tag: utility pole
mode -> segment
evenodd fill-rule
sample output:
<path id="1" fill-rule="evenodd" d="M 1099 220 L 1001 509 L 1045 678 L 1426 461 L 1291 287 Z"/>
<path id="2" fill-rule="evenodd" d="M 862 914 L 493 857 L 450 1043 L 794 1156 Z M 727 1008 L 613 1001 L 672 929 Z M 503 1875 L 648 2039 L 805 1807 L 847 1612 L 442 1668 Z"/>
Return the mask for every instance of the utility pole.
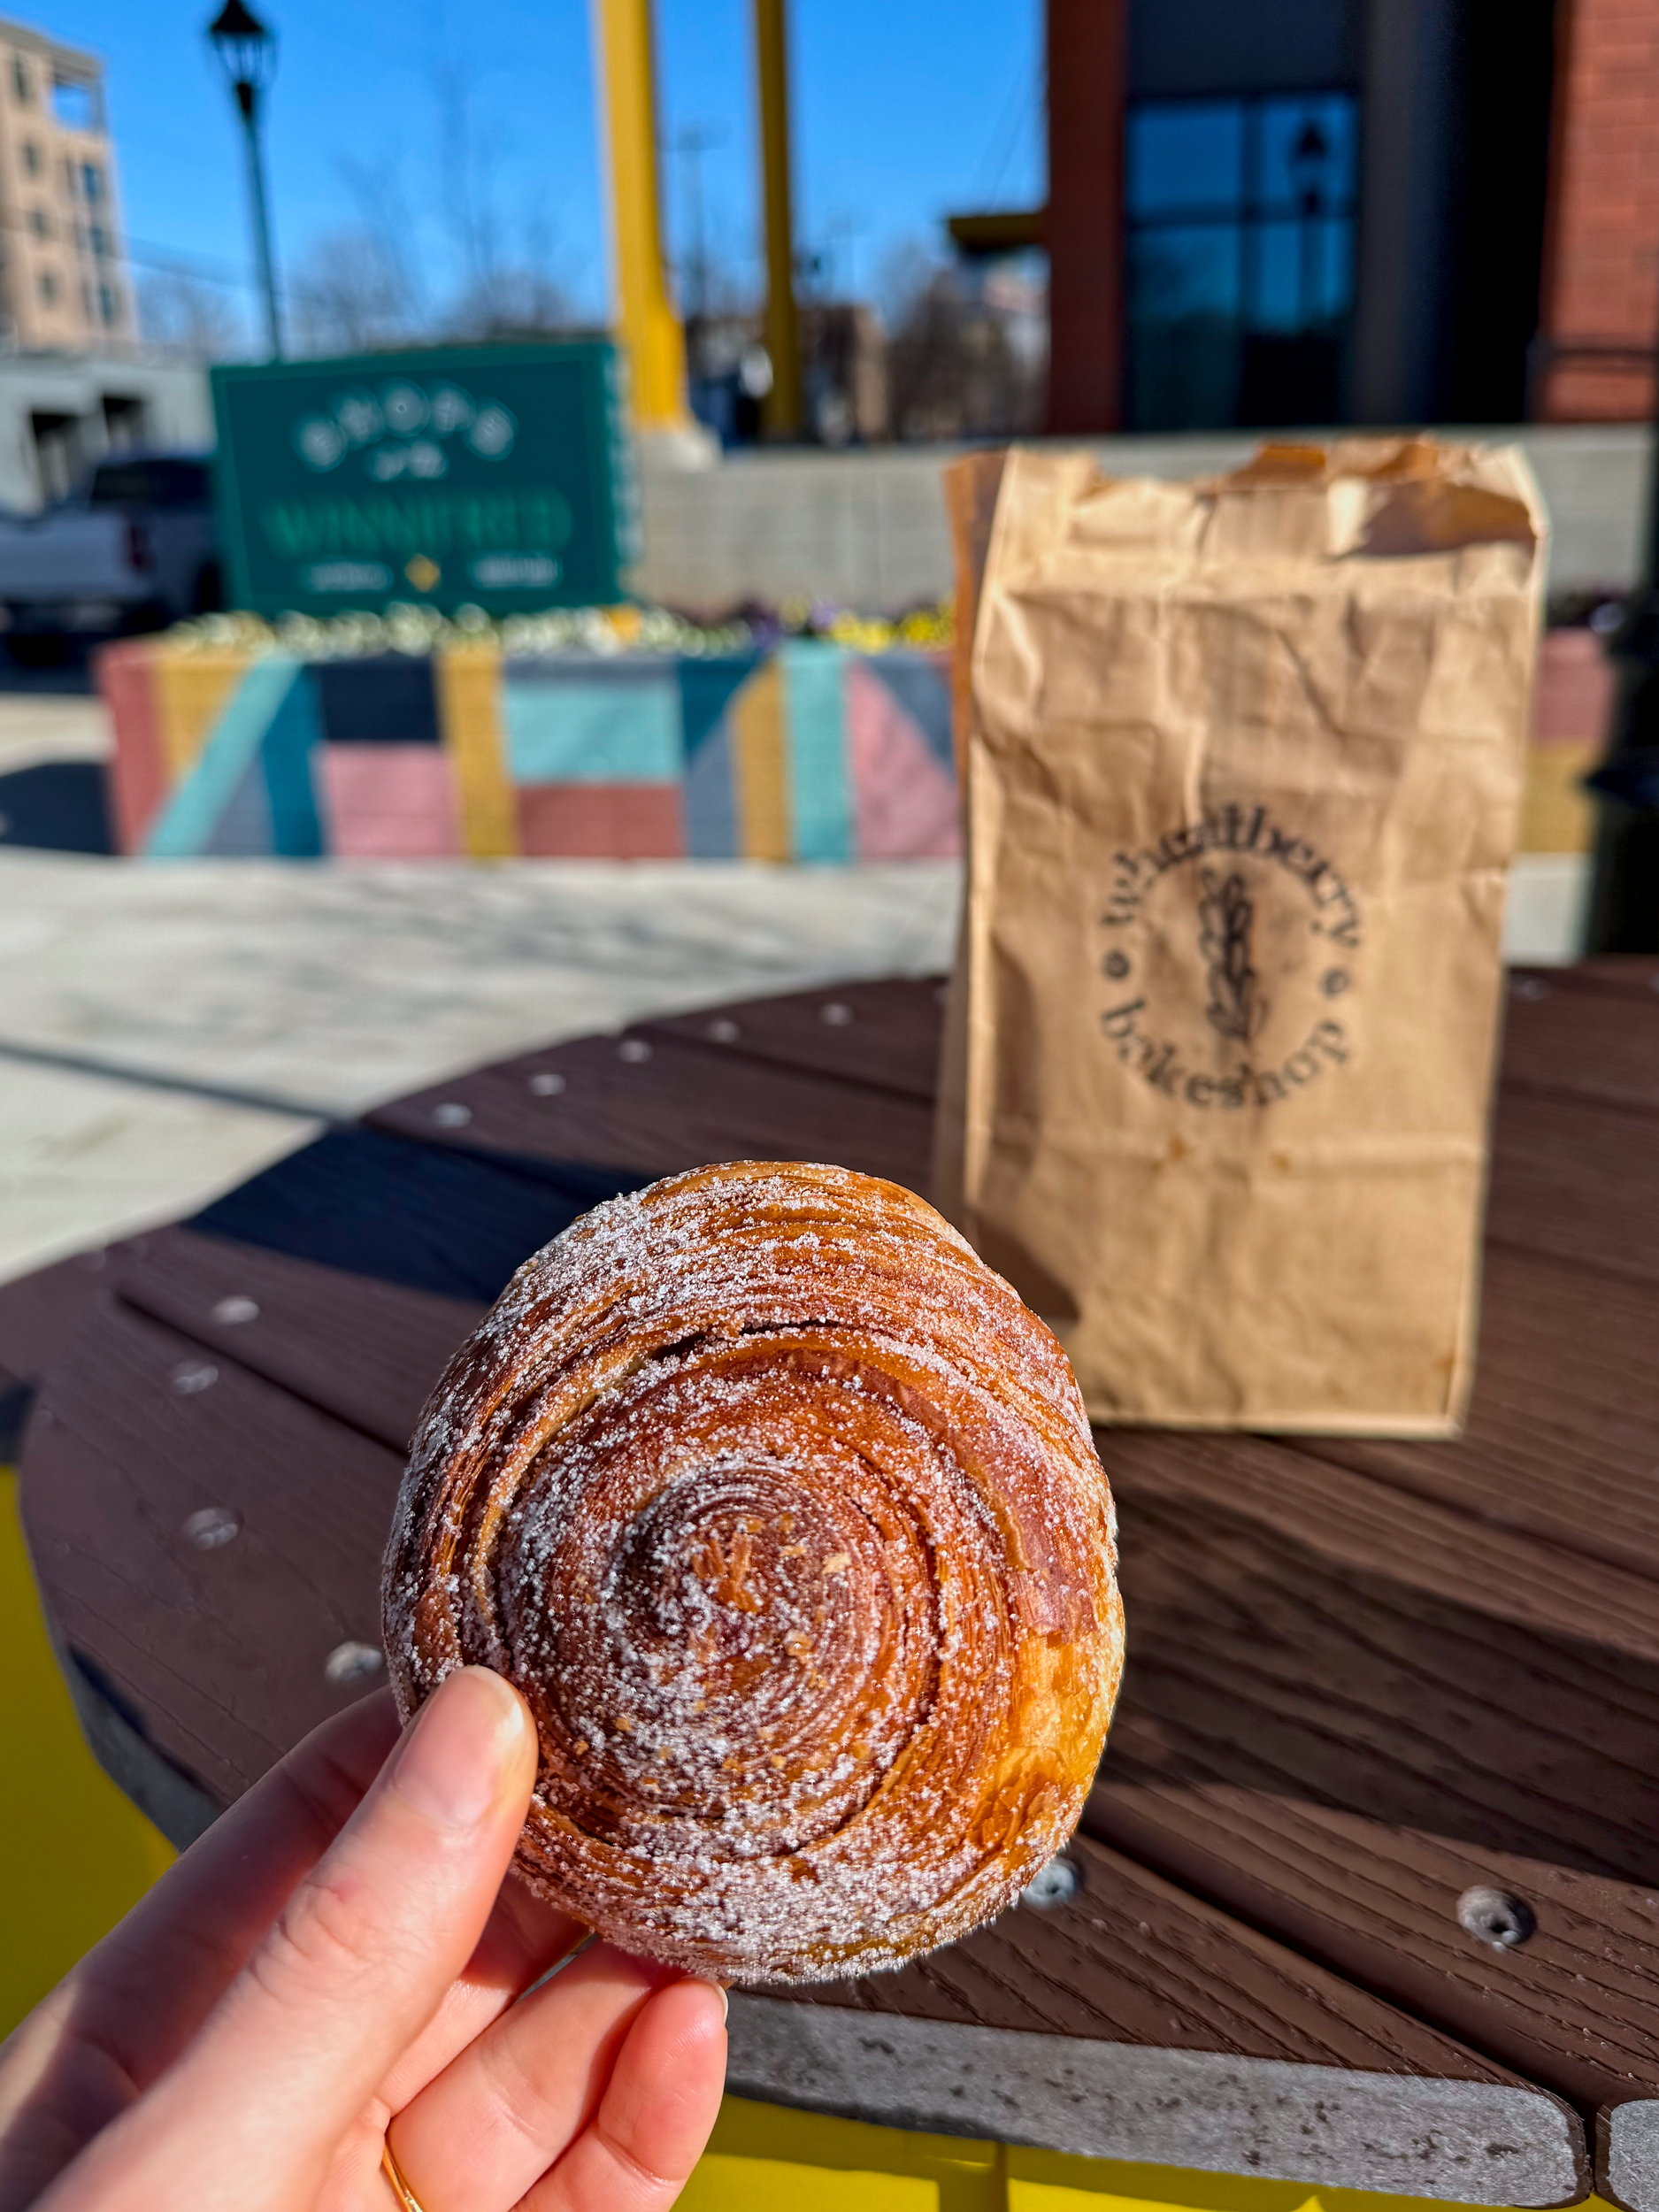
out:
<path id="1" fill-rule="evenodd" d="M 724 142 L 725 133 L 714 127 L 694 126 L 680 131 L 673 144 L 684 165 L 684 196 L 687 212 L 686 289 L 686 324 L 701 324 L 708 313 L 708 257 L 702 166 L 702 156 Z"/>
<path id="2" fill-rule="evenodd" d="M 772 365 L 772 385 L 763 402 L 763 427 L 769 439 L 782 441 L 798 437 L 802 429 L 803 390 L 798 312 L 795 294 L 788 88 L 786 0 L 755 0 L 754 15 L 761 135 L 767 284 L 763 340 Z"/>

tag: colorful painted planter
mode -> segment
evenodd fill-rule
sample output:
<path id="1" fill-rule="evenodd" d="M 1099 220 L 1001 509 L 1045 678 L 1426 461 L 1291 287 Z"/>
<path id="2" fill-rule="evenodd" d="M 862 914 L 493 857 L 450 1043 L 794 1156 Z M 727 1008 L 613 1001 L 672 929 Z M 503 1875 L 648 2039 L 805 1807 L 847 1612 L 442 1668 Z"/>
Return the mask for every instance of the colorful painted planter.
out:
<path id="1" fill-rule="evenodd" d="M 958 806 L 949 726 L 949 655 L 910 649 L 864 654 L 818 639 L 709 657 L 567 654 L 505 658 L 488 646 L 310 662 L 273 653 L 258 658 L 156 640 L 117 644 L 101 655 L 98 676 L 114 722 L 113 811 L 120 849 L 150 856 L 735 857 L 823 862 L 944 856 L 959 850 Z"/>

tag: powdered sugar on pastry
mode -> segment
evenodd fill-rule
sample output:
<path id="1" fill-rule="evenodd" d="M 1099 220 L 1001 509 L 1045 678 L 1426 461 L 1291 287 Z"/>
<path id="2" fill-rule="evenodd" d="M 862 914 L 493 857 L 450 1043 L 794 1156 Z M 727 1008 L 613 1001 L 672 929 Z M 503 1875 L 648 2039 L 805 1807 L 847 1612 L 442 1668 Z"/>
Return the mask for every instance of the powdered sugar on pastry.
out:
<path id="1" fill-rule="evenodd" d="M 532 1704 L 541 1738 L 541 1773 L 517 1864 L 534 1886 L 626 1947 L 730 1980 L 810 1980 L 897 1964 L 999 1912 L 1071 1831 L 1098 1760 L 1122 1664 L 1110 1501 L 1069 1365 L 1051 1334 L 937 1214 L 898 1187 L 822 1165 L 741 1163 L 680 1176 L 597 1208 L 526 1263 L 441 1382 L 418 1430 L 385 1567 L 386 1646 L 405 1715 L 456 1665 L 484 1663 L 511 1677 Z"/>

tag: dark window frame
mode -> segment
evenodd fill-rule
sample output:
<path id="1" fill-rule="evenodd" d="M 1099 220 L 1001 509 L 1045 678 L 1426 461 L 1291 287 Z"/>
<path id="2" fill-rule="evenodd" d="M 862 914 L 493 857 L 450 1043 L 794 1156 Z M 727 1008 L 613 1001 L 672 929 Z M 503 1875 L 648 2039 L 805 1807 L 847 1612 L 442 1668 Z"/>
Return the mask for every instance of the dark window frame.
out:
<path id="1" fill-rule="evenodd" d="M 1349 349 L 1355 312 L 1362 108 L 1356 87 L 1341 83 L 1313 87 L 1187 96 L 1147 96 L 1130 101 L 1127 121 L 1131 138 L 1139 116 L 1207 110 L 1236 121 L 1239 139 L 1237 189 L 1228 199 L 1151 209 L 1136 207 L 1133 173 L 1125 179 L 1125 401 L 1131 426 L 1159 429 L 1225 427 L 1271 419 L 1248 404 L 1246 358 L 1252 346 L 1334 344 L 1342 358 Z M 1137 313 L 1137 245 L 1163 233 L 1208 233 L 1228 242 L 1236 270 L 1236 302 L 1216 319 L 1232 324 L 1236 396 L 1232 411 L 1188 422 L 1160 421 L 1138 390 L 1141 350 L 1159 319 Z M 1266 179 L 1265 126 L 1270 110 L 1300 108 L 1310 115 L 1339 101 L 1345 106 L 1348 157 L 1347 180 L 1310 216 L 1291 190 L 1276 197 Z M 1310 222 L 1338 227 L 1341 296 L 1335 309 L 1289 323 L 1270 312 L 1263 289 L 1267 241 L 1274 228 Z M 1320 255 L 1332 251 L 1328 233 Z"/>

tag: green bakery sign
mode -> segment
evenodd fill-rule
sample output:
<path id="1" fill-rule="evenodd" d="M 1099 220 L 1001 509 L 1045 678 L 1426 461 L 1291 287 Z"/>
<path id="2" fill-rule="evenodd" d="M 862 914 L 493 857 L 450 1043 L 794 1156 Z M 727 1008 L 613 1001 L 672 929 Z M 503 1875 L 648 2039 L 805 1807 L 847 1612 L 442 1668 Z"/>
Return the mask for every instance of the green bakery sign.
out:
<path id="1" fill-rule="evenodd" d="M 212 371 L 218 444 L 216 472 L 222 544 L 231 603 L 265 615 L 380 608 L 402 600 L 451 611 L 471 603 L 495 615 L 539 608 L 613 603 L 624 595 L 620 571 L 636 557 L 634 486 L 614 349 L 603 340 L 437 349 Z"/>

